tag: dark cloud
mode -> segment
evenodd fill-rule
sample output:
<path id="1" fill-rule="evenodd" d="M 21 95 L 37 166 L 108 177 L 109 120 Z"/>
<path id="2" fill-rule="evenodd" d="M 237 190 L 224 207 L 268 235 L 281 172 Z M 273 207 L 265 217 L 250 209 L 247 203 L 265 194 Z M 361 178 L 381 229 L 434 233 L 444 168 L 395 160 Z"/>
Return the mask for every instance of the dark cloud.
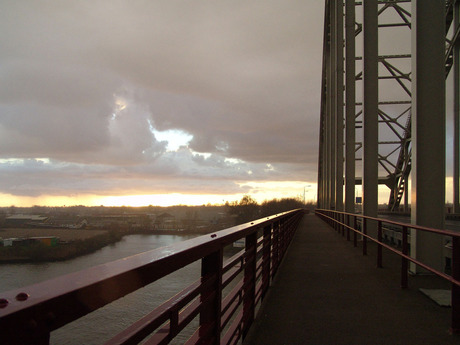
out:
<path id="1" fill-rule="evenodd" d="M 317 139 L 319 116 L 323 2 L 313 3 L 297 0 L 277 1 L 273 0 L 201 2 L 99 0 L 90 2 L 32 0 L 16 1 L 2 0 L 0 50 L 0 192 L 18 195 L 32 195 L 80 192 L 101 194 L 116 190 L 182 191 L 193 192 L 211 190 L 215 193 L 238 193 L 244 181 L 314 180 L 316 176 Z M 193 137 L 187 146 L 176 152 L 168 151 L 167 143 L 156 138 L 155 131 L 179 130 Z M 46 163 L 35 158 L 49 159 Z"/>

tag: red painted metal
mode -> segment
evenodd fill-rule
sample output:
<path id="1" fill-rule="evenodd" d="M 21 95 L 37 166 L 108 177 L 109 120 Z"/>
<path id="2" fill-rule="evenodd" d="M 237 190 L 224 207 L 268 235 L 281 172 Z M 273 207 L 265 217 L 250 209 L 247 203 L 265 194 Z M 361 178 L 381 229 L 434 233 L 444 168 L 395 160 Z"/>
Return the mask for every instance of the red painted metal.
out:
<path id="1" fill-rule="evenodd" d="M 402 255 L 403 253 L 401 260 L 402 260 L 401 267 L 401 288 L 408 288 L 408 259 L 404 256 L 408 256 L 409 249 L 408 244 L 408 227 L 403 225 L 402 230 Z"/>
<path id="2" fill-rule="evenodd" d="M 253 322 L 255 314 L 256 276 L 256 255 L 257 237 L 257 233 L 254 233 L 246 236 L 246 255 L 244 276 L 243 299 L 243 329 L 243 339 L 249 331 L 250 326 Z"/>
<path id="3" fill-rule="evenodd" d="M 362 221 L 363 224 L 362 229 L 362 247 L 363 255 L 367 255 L 367 238 L 368 240 L 367 231 L 367 218 L 363 218 Z"/>
<path id="4" fill-rule="evenodd" d="M 272 266 L 271 270 L 272 280 L 276 272 L 278 266 L 279 246 L 280 248 L 279 239 L 279 234 L 280 230 L 279 229 L 280 225 L 279 221 L 274 223 L 273 227 L 273 231 L 272 235 L 273 239 L 272 258 Z"/>
<path id="5" fill-rule="evenodd" d="M 350 223 L 350 215 L 348 214 L 346 215 L 347 219 L 347 223 L 345 224 L 347 224 L 346 228 L 347 236 L 347 241 L 350 241 L 350 227 L 349 229 Z"/>
<path id="6" fill-rule="evenodd" d="M 318 209 L 314 212 L 328 223 L 334 220 L 336 213 L 349 214 L 355 218 L 355 226 L 356 224 L 356 219 L 360 218 L 363 226 L 363 232 L 347 225 L 342 223 L 342 226 L 346 226 L 356 234 L 359 233 L 363 236 L 363 254 L 367 239 L 377 243 L 378 248 L 384 248 L 402 257 L 401 266 L 401 288 L 407 288 L 408 284 L 408 262 L 411 262 L 436 275 L 448 281 L 452 284 L 451 298 L 452 304 L 452 311 L 451 332 L 460 333 L 460 233 L 448 230 L 437 229 L 409 224 L 349 213 Z M 412 229 L 415 231 L 423 231 L 433 233 L 442 236 L 449 236 L 452 240 L 452 275 L 441 272 L 417 260 L 409 255 L 408 244 L 408 229 Z M 382 223 L 394 225 L 402 228 L 402 248 L 399 250 L 383 242 L 380 234 L 376 240 L 366 233 L 366 224 L 368 220 L 379 222 L 379 229 Z"/>
<path id="7" fill-rule="evenodd" d="M 452 309 L 451 332 L 456 334 L 460 333 L 460 286 L 452 283 L 452 294 L 451 299 Z M 455 236 L 452 240 L 452 276 L 456 281 L 460 281 L 460 238 Z"/>
<path id="8" fill-rule="evenodd" d="M 264 227 L 263 234 L 263 251 L 262 274 L 262 283 L 263 281 L 262 290 L 263 290 L 262 294 L 262 298 L 265 296 L 268 290 L 270 282 L 270 265 L 271 241 L 272 225 L 267 225 L 269 226 Z"/>
<path id="9" fill-rule="evenodd" d="M 223 248 L 218 248 L 220 249 L 206 256 L 202 260 L 202 278 L 205 282 L 209 279 L 213 282 L 208 288 L 203 290 L 201 294 L 200 329 L 200 339 L 205 343 L 217 345 L 220 345 L 221 323 L 221 310 L 222 286 Z"/>
<path id="10" fill-rule="evenodd" d="M 357 247 L 357 238 L 358 234 L 357 229 L 357 217 L 355 214 L 353 217 L 354 220 L 353 224 L 353 228 L 351 228 L 353 231 L 354 243 L 354 247 Z"/>
<path id="11" fill-rule="evenodd" d="M 202 260 L 202 274 L 196 282 L 110 340 L 107 344 L 136 344 L 147 338 L 145 344 L 167 344 L 196 317 L 200 315 L 200 326 L 187 343 L 220 344 L 236 344 L 248 330 L 253 319 L 255 306 L 267 288 L 298 223 L 304 214 L 303 210 L 294 210 L 179 243 L 57 278 L 20 289 L 0 294 L 0 316 L 1 342 L 7 344 L 49 344 L 50 332 L 189 264 L 198 260 Z M 222 264 L 223 248 L 242 238 L 246 238 L 247 248 Z M 223 295 L 224 288 L 243 276 L 245 281 L 236 282 L 229 292 Z M 263 230 L 263 238 L 257 239 L 258 230 Z"/>
<path id="12" fill-rule="evenodd" d="M 380 220 L 378 223 L 378 231 L 377 236 L 378 234 L 377 241 L 377 245 L 378 243 L 377 250 L 377 266 L 378 268 L 382 268 L 383 267 L 382 262 L 382 246 L 379 244 L 382 243 L 382 223 Z"/>

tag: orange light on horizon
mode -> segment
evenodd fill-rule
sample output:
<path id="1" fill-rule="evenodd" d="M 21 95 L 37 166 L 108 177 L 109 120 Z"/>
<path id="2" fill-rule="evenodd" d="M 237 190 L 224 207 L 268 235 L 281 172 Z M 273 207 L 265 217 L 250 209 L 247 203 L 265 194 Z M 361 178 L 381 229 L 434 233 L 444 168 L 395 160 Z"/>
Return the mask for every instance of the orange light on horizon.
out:
<path id="1" fill-rule="evenodd" d="M 246 191 L 241 193 L 227 194 L 186 194 L 176 193 L 144 194 L 114 195 L 76 194 L 68 196 L 62 195 L 20 196 L 8 194 L 0 194 L 0 207 L 8 207 L 13 205 L 19 207 L 30 207 L 35 205 L 46 206 L 73 206 L 77 205 L 92 206 L 131 206 L 136 207 L 153 205 L 154 206 L 163 206 L 186 205 L 194 206 L 211 204 L 212 205 L 218 205 L 241 200 L 244 195 L 249 195 L 258 202 L 261 203 L 266 200 L 289 198 L 298 198 L 303 199 L 305 190 L 307 201 L 316 199 L 316 183 L 310 183 L 302 181 L 276 181 L 254 182 L 249 181 L 240 184 L 241 189 Z M 308 189 L 304 190 L 305 185 L 309 185 Z"/>

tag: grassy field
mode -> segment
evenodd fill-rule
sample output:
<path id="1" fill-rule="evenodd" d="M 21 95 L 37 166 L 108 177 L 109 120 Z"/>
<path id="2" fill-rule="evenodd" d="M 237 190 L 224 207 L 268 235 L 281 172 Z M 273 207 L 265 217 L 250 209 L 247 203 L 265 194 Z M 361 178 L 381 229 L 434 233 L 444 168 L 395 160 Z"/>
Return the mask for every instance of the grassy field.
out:
<path id="1" fill-rule="evenodd" d="M 107 230 L 95 230 L 73 229 L 66 229 L 44 228 L 17 228 L 15 229 L 0 229 L 0 238 L 6 239 L 9 238 L 22 238 L 33 237 L 52 236 L 59 237 L 63 241 L 83 240 L 107 233 Z"/>

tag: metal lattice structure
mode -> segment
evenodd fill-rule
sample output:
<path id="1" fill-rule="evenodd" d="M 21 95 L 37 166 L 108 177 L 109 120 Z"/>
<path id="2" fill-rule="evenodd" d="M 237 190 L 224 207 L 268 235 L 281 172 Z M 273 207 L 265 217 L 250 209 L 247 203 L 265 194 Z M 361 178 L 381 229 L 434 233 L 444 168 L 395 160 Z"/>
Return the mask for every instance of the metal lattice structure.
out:
<path id="1" fill-rule="evenodd" d="M 460 0 L 368 0 L 360 2 L 347 0 L 325 0 L 325 13 L 320 131 L 319 140 L 318 203 L 319 208 L 350 212 L 356 212 L 355 186 L 362 185 L 362 211 L 365 216 L 376 217 L 378 212 L 378 201 L 383 189 L 380 185 L 388 187 L 387 209 L 393 212 L 410 210 L 414 224 L 443 228 L 446 186 L 446 79 L 453 81 L 453 181 L 454 213 L 460 213 L 459 194 L 459 118 L 460 106 L 459 37 Z M 430 251 L 422 245 L 430 242 L 427 238 L 415 241 L 413 251 Z"/>
<path id="2" fill-rule="evenodd" d="M 335 155 L 343 149 L 341 142 L 333 142 L 341 139 L 343 129 L 339 127 L 345 112 L 353 111 L 355 115 L 354 123 L 347 122 L 344 130 L 353 131 L 356 138 L 354 154 L 355 170 L 360 167 L 363 154 L 363 102 L 355 91 L 363 83 L 362 54 L 355 53 L 363 34 L 363 17 L 357 15 L 363 6 L 363 2 L 338 1 L 328 0 L 326 4 L 325 20 L 320 142 L 319 179 L 321 185 L 319 199 L 329 199 L 322 207 L 343 209 L 340 201 L 343 197 L 339 188 L 344 182 L 338 165 L 343 164 Z M 404 207 L 407 212 L 408 204 L 408 180 L 411 169 L 411 113 L 412 91 L 410 37 L 411 33 L 412 7 L 411 0 L 378 0 L 377 5 L 377 21 L 379 44 L 378 53 L 378 175 L 378 183 L 386 185 L 389 189 L 388 210 L 397 211 L 404 199 Z M 445 2 L 446 45 L 445 64 L 447 78 L 454 65 L 454 53 L 459 34 L 459 27 L 456 23 L 453 28 L 455 0 Z M 406 42 L 398 42 L 398 49 L 391 49 L 391 38 L 395 33 L 400 36 L 405 35 Z M 353 86 L 349 81 L 345 82 L 345 88 L 341 89 L 338 81 L 343 80 L 339 74 L 345 75 L 345 73 L 354 75 Z M 354 185 L 362 184 L 362 177 L 358 172 L 353 180 Z M 345 91 L 344 109 L 338 102 Z M 353 50 L 345 55 L 345 65 L 341 63 L 344 55 L 341 51 Z M 330 127 L 332 123 L 335 127 L 335 139 Z M 345 22 L 341 21 L 339 16 L 345 16 Z M 343 38 L 342 50 L 339 36 Z M 390 47 L 390 52 L 385 52 L 385 47 Z M 329 129 L 329 141 L 326 133 Z M 344 137 L 351 137 L 350 132 Z"/>

